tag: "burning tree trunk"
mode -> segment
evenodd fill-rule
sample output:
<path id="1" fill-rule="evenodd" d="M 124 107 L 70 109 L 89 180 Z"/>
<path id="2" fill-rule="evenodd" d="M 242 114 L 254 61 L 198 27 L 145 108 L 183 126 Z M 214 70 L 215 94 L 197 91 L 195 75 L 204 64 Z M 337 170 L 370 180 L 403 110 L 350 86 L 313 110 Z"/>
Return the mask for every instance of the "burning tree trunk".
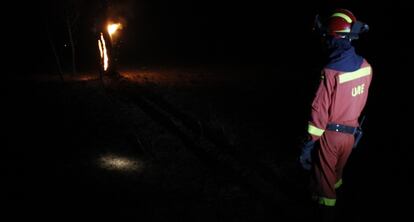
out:
<path id="1" fill-rule="evenodd" d="M 109 34 L 104 27 L 102 31 L 99 35 L 99 39 L 98 42 L 100 51 L 101 65 L 101 70 L 102 68 L 104 74 L 111 74 L 112 70 L 112 63 L 110 62 L 112 57 L 112 46 L 111 41 L 109 35 Z"/>
<path id="2" fill-rule="evenodd" d="M 106 42 L 103 33 L 100 33 L 100 35 L 98 35 L 98 39 L 99 57 L 99 70 L 100 78 L 102 81 L 102 78 L 108 68 L 108 55 L 107 51 Z"/>
<path id="3" fill-rule="evenodd" d="M 97 30 L 97 35 L 100 60 L 100 79 L 104 75 L 114 75 L 114 76 L 118 75 L 116 68 L 115 60 L 113 50 L 113 45 L 115 42 L 114 36 L 117 30 L 118 30 L 122 27 L 120 23 L 113 23 L 109 22 L 108 13 L 108 1 L 102 0 L 101 5 L 100 15 L 98 19 Z"/>
<path id="4" fill-rule="evenodd" d="M 98 44 L 100 56 L 101 72 L 101 74 L 113 75 L 117 75 L 116 66 L 115 60 L 113 52 L 113 36 L 116 31 L 121 27 L 121 24 L 117 23 L 115 24 L 105 24 L 102 29 L 102 33 L 101 31 L 98 38 Z"/>

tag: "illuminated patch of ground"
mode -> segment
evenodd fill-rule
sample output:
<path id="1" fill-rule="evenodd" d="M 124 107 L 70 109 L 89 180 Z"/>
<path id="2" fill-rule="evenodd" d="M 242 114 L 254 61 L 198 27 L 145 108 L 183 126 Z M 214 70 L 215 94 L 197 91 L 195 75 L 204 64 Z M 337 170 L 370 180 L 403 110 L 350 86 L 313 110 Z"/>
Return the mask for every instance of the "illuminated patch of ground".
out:
<path id="1" fill-rule="evenodd" d="M 116 155 L 114 154 L 106 154 L 108 155 L 104 155 L 99 158 L 99 165 L 101 168 L 113 171 L 136 172 L 141 172 L 144 168 L 144 162 L 134 158 Z"/>

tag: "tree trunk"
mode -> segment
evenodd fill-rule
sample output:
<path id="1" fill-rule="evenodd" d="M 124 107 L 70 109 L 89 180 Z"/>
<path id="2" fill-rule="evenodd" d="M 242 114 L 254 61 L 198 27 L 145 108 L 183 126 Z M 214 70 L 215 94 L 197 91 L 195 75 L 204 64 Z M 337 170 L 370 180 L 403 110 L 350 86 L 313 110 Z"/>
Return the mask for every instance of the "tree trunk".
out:
<path id="1" fill-rule="evenodd" d="M 99 36 L 101 32 L 102 33 L 106 46 L 108 61 L 108 69 L 102 73 L 105 75 L 115 76 L 119 75 L 116 69 L 117 68 L 115 63 L 114 50 L 112 43 L 111 38 L 108 32 L 107 25 L 108 17 L 109 1 L 107 0 L 101 0 L 100 3 L 100 13 L 99 15 L 97 27 L 99 27 Z"/>
<path id="2" fill-rule="evenodd" d="M 61 65 L 58 53 L 57 52 L 57 51 L 52 38 L 51 36 L 48 28 L 46 24 L 45 27 L 47 34 L 48 39 L 54 55 L 58 70 L 59 74 L 61 80 L 64 81 L 62 68 Z"/>
<path id="3" fill-rule="evenodd" d="M 70 21 L 68 17 L 66 19 L 68 32 L 70 44 L 71 45 L 72 57 L 72 62 L 73 74 L 75 75 L 77 74 L 76 67 L 76 62 L 75 47 L 72 34 L 72 26 Z"/>
<path id="4" fill-rule="evenodd" d="M 99 69 L 98 68 L 99 72 L 99 78 L 102 83 L 103 81 L 103 77 L 105 73 L 104 66 L 104 60 L 102 56 L 103 52 L 99 51 L 101 50 L 95 50 L 97 51 L 97 55 L 99 66 L 98 65 Z M 101 37 L 100 33 L 96 33 L 96 38 L 97 36 L 99 46 L 101 47 L 102 45 Z"/>
<path id="5" fill-rule="evenodd" d="M 107 54 L 108 60 L 108 68 L 106 71 L 106 72 L 108 75 L 112 75 L 116 72 L 115 70 L 113 56 L 113 49 L 111 39 L 107 29 L 107 28 L 106 24 L 103 29 L 103 35 L 106 45 Z"/>

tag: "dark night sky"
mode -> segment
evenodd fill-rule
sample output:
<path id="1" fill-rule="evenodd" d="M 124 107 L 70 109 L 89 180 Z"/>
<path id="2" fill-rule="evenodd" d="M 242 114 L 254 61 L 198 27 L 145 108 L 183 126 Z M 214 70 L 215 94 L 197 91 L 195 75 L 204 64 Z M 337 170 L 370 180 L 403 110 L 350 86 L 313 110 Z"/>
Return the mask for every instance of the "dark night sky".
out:
<path id="1" fill-rule="evenodd" d="M 314 64 L 319 56 L 318 38 L 311 32 L 314 15 L 336 5 L 344 6 L 352 10 L 360 20 L 367 22 L 371 27 L 370 33 L 356 43 L 359 51 L 369 59 L 385 60 L 405 58 L 402 52 L 404 42 L 397 31 L 406 15 L 401 11 L 403 4 L 395 2 L 368 4 L 369 2 L 336 0 L 314 1 L 288 1 L 277 4 L 273 1 L 236 1 L 202 0 L 198 1 L 182 0 L 169 1 L 165 0 L 137 1 L 110 1 L 110 13 L 125 23 L 119 47 L 120 61 L 126 64 L 132 64 L 142 61 L 170 61 L 212 63 L 253 63 L 279 65 L 293 65 L 298 61 Z M 10 54 L 12 59 L 20 63 L 29 54 L 23 53 L 28 50 L 36 55 L 34 59 L 24 62 L 30 70 L 55 72 L 53 57 L 44 27 L 46 23 L 65 63 L 70 53 L 69 47 L 63 47 L 68 39 L 63 18 L 62 7 L 64 1 L 45 1 L 41 3 L 27 3 L 15 6 L 18 17 L 15 18 L 11 28 L 14 35 Z M 80 15 L 76 35 L 79 63 L 80 67 L 86 69 L 94 67 L 93 58 L 96 52 L 96 40 L 93 34 L 94 22 L 99 14 L 99 1 L 81 1 L 79 8 Z"/>

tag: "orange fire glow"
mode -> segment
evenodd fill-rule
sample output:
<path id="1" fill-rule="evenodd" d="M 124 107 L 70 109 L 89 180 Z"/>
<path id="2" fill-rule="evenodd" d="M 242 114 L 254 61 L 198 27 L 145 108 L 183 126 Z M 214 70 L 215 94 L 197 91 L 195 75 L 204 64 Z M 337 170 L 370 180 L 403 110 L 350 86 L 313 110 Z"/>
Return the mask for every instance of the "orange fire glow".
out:
<path id="1" fill-rule="evenodd" d="M 113 34 L 118 30 L 122 28 L 122 25 L 119 23 L 115 23 L 113 24 L 109 24 L 107 27 L 108 32 L 111 38 L 112 38 Z"/>

